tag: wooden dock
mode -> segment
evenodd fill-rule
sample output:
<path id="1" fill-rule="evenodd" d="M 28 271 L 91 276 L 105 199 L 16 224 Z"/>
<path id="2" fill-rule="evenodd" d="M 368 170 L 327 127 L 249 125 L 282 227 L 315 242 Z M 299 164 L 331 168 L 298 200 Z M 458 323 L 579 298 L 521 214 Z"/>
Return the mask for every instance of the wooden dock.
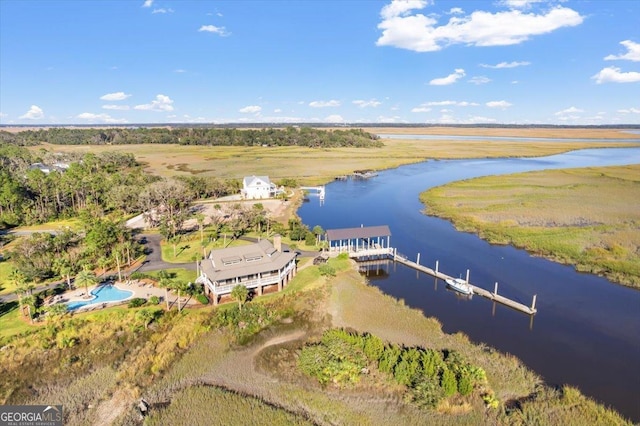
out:
<path id="1" fill-rule="evenodd" d="M 497 293 L 497 282 L 493 293 L 487 290 L 469 283 L 468 276 L 469 271 L 467 269 L 467 282 L 473 289 L 474 294 L 476 294 L 529 315 L 534 315 L 538 312 L 535 307 L 536 299 L 536 295 L 533 296 L 532 306 L 528 306 L 505 297 Z M 416 262 L 411 261 L 404 257 L 394 253 L 393 260 L 404 265 L 442 280 L 453 279 L 454 278 L 437 270 L 438 266 L 438 262 L 436 262 L 436 268 L 435 270 L 419 264 L 419 254 Z"/>

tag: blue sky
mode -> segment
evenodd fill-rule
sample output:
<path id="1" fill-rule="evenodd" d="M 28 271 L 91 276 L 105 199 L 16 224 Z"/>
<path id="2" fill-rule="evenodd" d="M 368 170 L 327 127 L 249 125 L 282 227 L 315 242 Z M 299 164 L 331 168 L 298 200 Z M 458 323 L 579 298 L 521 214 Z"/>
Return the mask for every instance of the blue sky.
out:
<path id="1" fill-rule="evenodd" d="M 264 1 L 112 0 L 106 1 L 0 0 L 0 124 L 103 124 L 191 122 L 227 123 L 231 122 L 416 123 L 466 124 L 481 123 L 528 124 L 640 124 L 640 0 L 559 1 L 531 0 L 458 1 L 418 0 L 403 1 L 345 0 Z"/>

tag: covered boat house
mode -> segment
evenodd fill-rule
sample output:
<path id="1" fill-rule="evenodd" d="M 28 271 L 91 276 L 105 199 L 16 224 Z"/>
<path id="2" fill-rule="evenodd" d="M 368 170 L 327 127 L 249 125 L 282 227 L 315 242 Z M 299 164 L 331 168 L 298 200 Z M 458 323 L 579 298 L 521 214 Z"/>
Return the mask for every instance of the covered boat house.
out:
<path id="1" fill-rule="evenodd" d="M 347 252 L 352 257 L 357 257 L 361 255 L 388 254 L 393 250 L 390 244 L 391 231 L 387 225 L 380 226 L 358 227 L 327 230 L 325 235 L 328 246 L 329 253 L 338 253 Z"/>

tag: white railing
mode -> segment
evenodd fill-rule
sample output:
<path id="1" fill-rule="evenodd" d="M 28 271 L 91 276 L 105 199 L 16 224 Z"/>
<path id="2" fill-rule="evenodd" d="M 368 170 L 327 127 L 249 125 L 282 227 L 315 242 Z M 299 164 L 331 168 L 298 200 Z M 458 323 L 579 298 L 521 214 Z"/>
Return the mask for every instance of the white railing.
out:
<path id="1" fill-rule="evenodd" d="M 295 262 L 292 262 L 285 268 L 283 272 L 279 274 L 266 276 L 255 279 L 240 281 L 222 285 L 218 285 L 210 280 L 205 276 L 201 275 L 199 280 L 209 287 L 209 288 L 215 295 L 229 294 L 235 286 L 242 285 L 249 289 L 256 288 L 260 286 L 271 285 L 276 284 L 284 279 L 285 276 L 289 274 L 292 269 L 295 268 Z"/>

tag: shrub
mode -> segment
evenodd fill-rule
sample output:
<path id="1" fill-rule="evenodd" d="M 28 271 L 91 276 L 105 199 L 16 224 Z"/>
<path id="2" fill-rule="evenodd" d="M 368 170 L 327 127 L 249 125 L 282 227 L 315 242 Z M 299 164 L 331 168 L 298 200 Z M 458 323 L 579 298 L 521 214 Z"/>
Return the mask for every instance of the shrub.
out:
<path id="1" fill-rule="evenodd" d="M 463 372 L 458 379 L 458 392 L 463 396 L 469 395 L 473 390 L 473 383 L 470 374 L 466 372 Z"/>
<path id="2" fill-rule="evenodd" d="M 441 379 L 441 386 L 443 390 L 445 397 L 451 396 L 457 392 L 458 387 L 456 377 L 454 372 L 450 369 L 446 368 L 443 372 Z"/>
<path id="3" fill-rule="evenodd" d="M 160 302 L 160 298 L 157 296 L 154 295 L 149 298 L 148 303 L 152 305 L 158 305 Z"/>
<path id="4" fill-rule="evenodd" d="M 139 307 L 145 304 L 146 303 L 146 299 L 142 298 L 134 298 L 129 301 L 128 306 L 130 308 L 134 308 Z"/>
<path id="5" fill-rule="evenodd" d="M 209 300 L 206 295 L 202 294 L 203 293 L 198 293 L 195 297 L 198 302 L 205 305 L 209 303 Z"/>
<path id="6" fill-rule="evenodd" d="M 328 276 L 332 277 L 336 275 L 336 272 L 334 267 L 328 264 L 323 264 L 318 267 L 319 271 L 322 276 Z"/>

